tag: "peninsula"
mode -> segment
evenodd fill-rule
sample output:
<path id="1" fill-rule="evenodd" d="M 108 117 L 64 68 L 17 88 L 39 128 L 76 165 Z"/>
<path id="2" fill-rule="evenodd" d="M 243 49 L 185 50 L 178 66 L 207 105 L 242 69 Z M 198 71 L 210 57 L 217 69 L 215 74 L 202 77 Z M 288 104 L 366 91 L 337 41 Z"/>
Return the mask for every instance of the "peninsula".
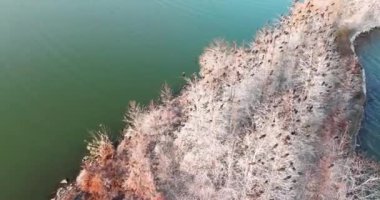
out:
<path id="1" fill-rule="evenodd" d="M 165 200 L 205 200 L 260 199 L 264 200 L 309 199 L 380 199 L 380 164 L 370 160 L 356 151 L 356 135 L 362 119 L 365 93 L 363 70 L 355 54 L 353 43 L 358 35 L 380 25 L 380 3 L 376 0 L 307 0 L 294 2 L 287 15 L 282 17 L 275 23 L 265 27 L 257 33 L 254 41 L 244 47 L 218 40 L 209 45 L 199 59 L 200 74 L 190 78 L 179 95 L 173 96 L 169 88 L 165 85 L 159 102 L 153 102 L 144 109 L 133 101 L 125 118 L 126 124 L 120 144 L 114 146 L 105 133 L 100 131 L 98 136 L 89 146 L 89 155 L 83 160 L 82 169 L 75 181 L 58 189 L 55 200 L 120 200 L 124 199 Z"/>

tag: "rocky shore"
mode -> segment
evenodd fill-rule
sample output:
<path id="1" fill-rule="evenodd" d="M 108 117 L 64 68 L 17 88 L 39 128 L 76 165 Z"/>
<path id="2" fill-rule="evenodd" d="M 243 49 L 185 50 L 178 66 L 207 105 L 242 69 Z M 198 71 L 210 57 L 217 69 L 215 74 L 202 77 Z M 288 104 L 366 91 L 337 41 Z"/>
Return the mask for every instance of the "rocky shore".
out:
<path id="1" fill-rule="evenodd" d="M 282 16 L 276 23 L 263 28 L 251 43 L 245 46 L 239 46 L 222 41 L 214 41 L 200 57 L 200 73 L 191 78 L 178 96 L 174 97 L 165 85 L 159 102 L 153 102 L 144 109 L 133 102 L 125 118 L 126 125 L 123 139 L 116 148 L 102 130 L 89 147 L 89 155 L 83 160 L 82 169 L 75 182 L 58 189 L 55 200 L 132 199 L 179 199 L 183 200 L 238 199 L 380 199 L 380 164 L 369 160 L 357 153 L 353 142 L 363 114 L 364 99 L 362 69 L 351 46 L 358 34 L 380 25 L 380 6 L 376 0 L 306 0 L 292 4 L 288 16 Z"/>

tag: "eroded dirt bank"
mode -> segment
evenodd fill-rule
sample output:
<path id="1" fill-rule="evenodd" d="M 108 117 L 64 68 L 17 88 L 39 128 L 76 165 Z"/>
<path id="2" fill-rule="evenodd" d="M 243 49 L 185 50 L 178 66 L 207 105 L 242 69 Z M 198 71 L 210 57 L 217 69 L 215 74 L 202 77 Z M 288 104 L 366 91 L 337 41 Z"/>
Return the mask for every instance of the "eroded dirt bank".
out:
<path id="1" fill-rule="evenodd" d="M 359 125 L 364 102 L 362 70 L 351 48 L 351 40 L 357 33 L 380 24 L 380 7 L 376 0 L 310 0 L 292 5 L 289 16 L 282 17 L 277 24 L 262 29 L 251 44 L 241 47 L 221 41 L 216 41 L 206 48 L 200 59 L 200 74 L 189 81 L 179 96 L 173 98 L 168 87 L 162 91 L 161 103 L 152 103 L 148 108 L 141 108 L 133 102 L 126 119 L 128 125 L 124 131 L 124 140 L 115 148 L 104 134 L 89 146 L 90 154 L 83 162 L 83 168 L 75 182 L 58 190 L 56 199 L 209 199 L 380 199 L 379 164 L 367 160 L 354 152 L 352 139 Z"/>

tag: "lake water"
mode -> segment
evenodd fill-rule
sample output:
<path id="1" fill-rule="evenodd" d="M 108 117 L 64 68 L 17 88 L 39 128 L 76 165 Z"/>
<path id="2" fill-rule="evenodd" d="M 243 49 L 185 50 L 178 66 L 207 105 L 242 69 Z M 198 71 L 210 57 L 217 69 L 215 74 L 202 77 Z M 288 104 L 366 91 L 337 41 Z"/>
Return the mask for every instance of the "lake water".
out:
<path id="1" fill-rule="evenodd" d="M 380 28 L 367 34 L 359 39 L 357 44 L 356 49 L 360 61 L 365 70 L 366 78 L 367 97 L 365 109 L 365 113 L 361 129 L 360 129 L 358 138 L 362 149 L 370 154 L 380 160 Z"/>
<path id="2" fill-rule="evenodd" d="M 166 81 L 175 88 L 179 88 L 182 82 L 181 73 L 190 74 L 198 70 L 198 57 L 206 45 L 216 37 L 239 42 L 251 40 L 256 30 L 272 19 L 285 12 L 291 0 L 211 0 L 207 1 L 201 0 L 61 0 L 0 0 L 0 196 L 0 200 L 37 200 L 48 199 L 49 194 L 54 191 L 58 182 L 65 177 L 73 177 L 78 173 L 81 159 L 85 153 L 86 140 L 90 140 L 89 130 L 96 130 L 99 124 L 105 124 L 111 131 L 115 139 L 119 137 L 123 125 L 121 121 L 129 100 L 135 100 L 144 103 L 158 96 L 161 85 Z"/>

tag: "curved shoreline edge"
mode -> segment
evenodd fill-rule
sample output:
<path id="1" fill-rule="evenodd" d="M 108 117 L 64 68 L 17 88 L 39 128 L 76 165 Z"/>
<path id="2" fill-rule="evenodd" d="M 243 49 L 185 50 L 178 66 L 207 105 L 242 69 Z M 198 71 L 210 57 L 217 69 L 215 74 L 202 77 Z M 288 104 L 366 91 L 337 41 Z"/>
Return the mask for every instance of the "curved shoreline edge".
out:
<path id="1" fill-rule="evenodd" d="M 88 147 L 89 155 L 83 160 L 82 169 L 75 182 L 64 186 L 57 191 L 56 200 L 79 199 L 152 199 L 157 200 L 186 199 L 362 199 L 380 199 L 380 164 L 366 158 L 352 150 L 352 141 L 360 127 L 366 95 L 364 68 L 360 66 L 353 45 L 356 37 L 372 27 L 380 25 L 380 7 L 375 0 L 307 0 L 293 3 L 288 16 L 283 16 L 277 24 L 263 28 L 249 45 L 241 47 L 221 41 L 214 41 L 201 55 L 199 76 L 192 77 L 179 95 L 175 98 L 168 87 L 164 87 L 159 103 L 152 103 L 146 109 L 132 103 L 125 119 L 127 126 L 123 132 L 124 138 L 116 148 L 103 131 L 99 135 Z"/>
<path id="2" fill-rule="evenodd" d="M 378 24 L 374 24 L 376 25 L 370 25 L 363 29 L 363 30 L 355 32 L 351 38 L 350 40 L 351 44 L 351 48 L 357 59 L 358 57 L 356 52 L 355 45 L 356 39 L 362 35 L 370 32 L 376 29 L 380 28 L 380 25 Z M 358 121 L 358 126 L 355 132 L 354 133 L 354 148 L 356 148 L 360 145 L 357 140 L 365 115 L 364 111 L 361 115 L 360 119 Z M 366 81 L 366 77 L 365 70 L 364 66 L 362 66 L 362 76 L 363 80 L 362 89 L 364 94 L 364 98 L 367 99 Z M 364 110 L 365 105 L 364 103 L 363 108 Z"/>
<path id="3" fill-rule="evenodd" d="M 379 29 L 380 27 L 380 25 L 376 24 L 377 25 L 371 25 L 360 31 L 358 31 L 354 33 L 350 40 L 351 44 L 351 48 L 354 53 L 357 58 L 355 46 L 356 39 L 362 35 L 370 32 L 376 29 Z M 363 91 L 366 96 L 366 80 L 365 69 L 366 68 L 362 67 L 363 85 Z"/>

